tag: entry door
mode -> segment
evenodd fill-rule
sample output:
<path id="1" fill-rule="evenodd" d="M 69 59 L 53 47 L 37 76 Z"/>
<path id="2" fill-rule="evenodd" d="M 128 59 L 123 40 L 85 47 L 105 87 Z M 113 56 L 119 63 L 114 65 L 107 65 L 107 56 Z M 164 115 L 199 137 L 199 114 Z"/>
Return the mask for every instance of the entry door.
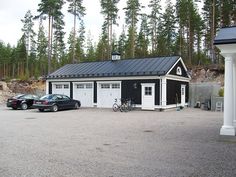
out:
<path id="1" fill-rule="evenodd" d="M 155 84 L 153 83 L 145 83 L 141 84 L 142 86 L 142 109 L 147 110 L 154 110 L 155 108 Z"/>
<path id="2" fill-rule="evenodd" d="M 185 106 L 185 104 L 186 102 L 185 103 L 186 96 L 185 92 L 186 94 L 186 85 L 181 85 L 181 106 Z"/>

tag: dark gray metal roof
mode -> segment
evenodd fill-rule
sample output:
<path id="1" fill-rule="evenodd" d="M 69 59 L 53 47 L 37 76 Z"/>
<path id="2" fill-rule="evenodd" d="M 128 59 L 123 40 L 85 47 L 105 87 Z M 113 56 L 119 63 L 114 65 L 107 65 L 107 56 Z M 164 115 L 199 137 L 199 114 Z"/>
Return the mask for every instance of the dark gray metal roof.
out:
<path id="1" fill-rule="evenodd" d="M 225 44 L 229 44 L 236 43 L 236 26 L 231 26 L 233 27 L 227 27 L 221 28 L 217 34 L 217 35 L 214 40 L 214 44 L 216 45 Z"/>
<path id="2" fill-rule="evenodd" d="M 170 57 L 158 57 L 154 58 L 134 59 L 130 59 L 114 61 L 109 60 L 100 62 L 90 62 L 75 64 L 68 64 L 64 66 L 47 76 L 47 79 L 64 78 L 81 78 L 104 77 L 110 77 L 133 76 L 151 76 L 153 75 L 158 76 L 165 75 L 177 61 L 181 57 L 177 56 Z"/>

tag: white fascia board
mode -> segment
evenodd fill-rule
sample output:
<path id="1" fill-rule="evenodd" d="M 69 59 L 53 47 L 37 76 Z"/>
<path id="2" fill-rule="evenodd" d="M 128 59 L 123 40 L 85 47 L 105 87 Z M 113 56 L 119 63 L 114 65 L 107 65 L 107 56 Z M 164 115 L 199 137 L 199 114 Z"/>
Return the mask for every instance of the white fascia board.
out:
<path id="1" fill-rule="evenodd" d="M 106 77 L 84 78 L 69 78 L 53 79 L 47 79 L 48 82 L 79 82 L 96 81 L 112 81 L 129 80 L 139 80 L 144 79 L 142 80 L 149 79 L 160 79 L 160 77 L 158 76 L 136 76 L 132 77 Z"/>
<path id="2" fill-rule="evenodd" d="M 170 75 L 169 74 L 172 70 L 177 64 L 180 60 L 182 64 L 190 80 L 191 78 L 192 77 L 188 74 L 187 70 L 188 71 L 186 66 L 183 61 L 181 57 L 179 57 L 179 58 L 176 62 L 170 69 L 167 73 L 166 75 Z"/>
<path id="3" fill-rule="evenodd" d="M 166 79 L 179 81 L 190 82 L 190 78 L 180 77 L 181 76 L 169 75 L 170 74 L 166 75 Z"/>
<path id="4" fill-rule="evenodd" d="M 93 82 L 73 82 L 73 84 L 93 84 Z"/>
<path id="5" fill-rule="evenodd" d="M 58 84 L 70 84 L 70 81 L 57 81 L 52 83 L 55 85 Z"/>
<path id="6" fill-rule="evenodd" d="M 113 83 L 111 84 L 116 83 L 121 84 L 121 81 L 98 81 L 97 84 L 98 84 L 109 83 L 107 84 Z"/>

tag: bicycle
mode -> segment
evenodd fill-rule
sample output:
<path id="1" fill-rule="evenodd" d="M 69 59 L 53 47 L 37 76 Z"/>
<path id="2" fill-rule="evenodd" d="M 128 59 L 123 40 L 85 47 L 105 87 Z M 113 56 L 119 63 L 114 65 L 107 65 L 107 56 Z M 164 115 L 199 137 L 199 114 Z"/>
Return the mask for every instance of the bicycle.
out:
<path id="1" fill-rule="evenodd" d="M 115 102 L 112 107 L 114 112 L 117 112 L 119 109 L 121 112 L 125 112 L 133 110 L 135 106 L 133 102 L 132 103 L 131 99 L 118 99 L 120 100 L 119 104 L 118 101 L 119 100 L 115 99 Z"/>
<path id="2" fill-rule="evenodd" d="M 118 100 L 118 99 L 115 99 L 115 102 L 112 107 L 113 111 L 116 112 L 119 110 L 121 111 L 119 112 L 127 112 L 128 110 L 128 106 L 127 102 L 126 102 L 121 99 L 119 99 L 120 100 L 118 104 Z"/>
<path id="3" fill-rule="evenodd" d="M 128 110 L 130 111 L 135 109 L 135 104 L 133 100 L 132 99 L 128 99 L 126 100 L 128 105 Z"/>

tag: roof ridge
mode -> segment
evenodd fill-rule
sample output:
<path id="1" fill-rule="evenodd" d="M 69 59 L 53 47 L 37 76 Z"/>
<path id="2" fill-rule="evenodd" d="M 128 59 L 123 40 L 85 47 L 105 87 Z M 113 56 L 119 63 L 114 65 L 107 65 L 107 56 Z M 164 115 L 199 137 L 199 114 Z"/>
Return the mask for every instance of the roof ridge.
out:
<path id="1" fill-rule="evenodd" d="M 93 63 L 112 62 L 122 61 L 135 60 L 151 59 L 155 59 L 166 58 L 171 58 L 178 57 L 178 58 L 181 56 L 176 55 L 172 56 L 164 56 L 152 57 L 138 58 L 127 58 L 114 61 L 110 60 L 112 59 L 100 61 L 86 61 L 78 63 L 69 63 L 64 66 L 69 65 L 73 65 L 87 63 Z"/>

